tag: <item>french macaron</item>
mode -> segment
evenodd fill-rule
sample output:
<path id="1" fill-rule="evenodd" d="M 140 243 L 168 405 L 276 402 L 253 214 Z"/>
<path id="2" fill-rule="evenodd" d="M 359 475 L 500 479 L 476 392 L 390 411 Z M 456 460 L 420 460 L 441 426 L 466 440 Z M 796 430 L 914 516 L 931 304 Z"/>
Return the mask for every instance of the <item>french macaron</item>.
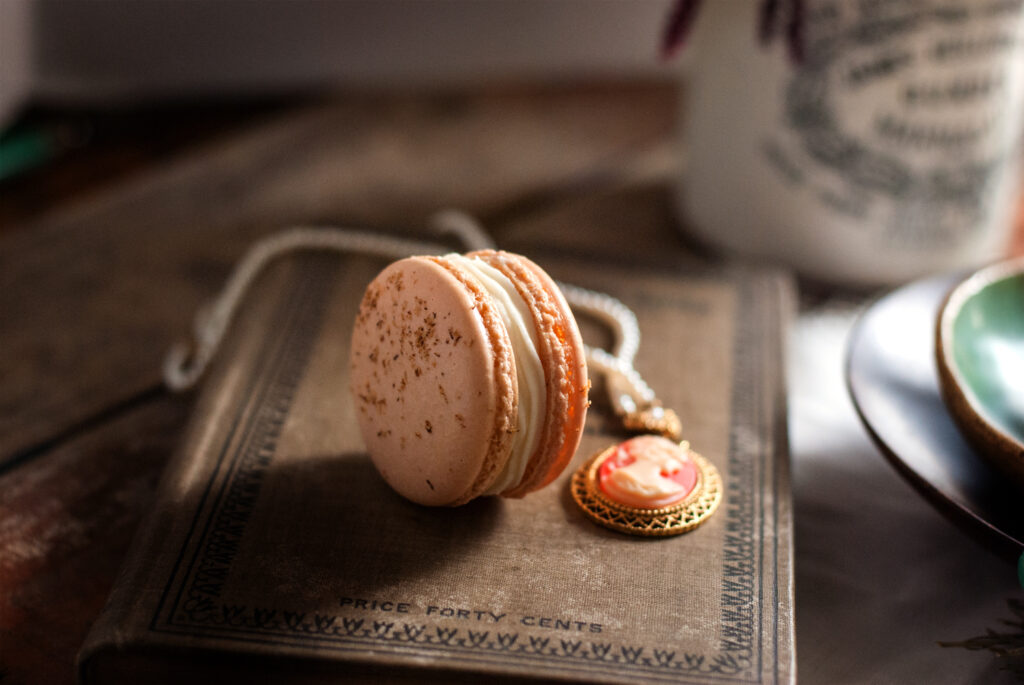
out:
<path id="1" fill-rule="evenodd" d="M 539 266 L 521 255 L 485 249 L 465 255 L 413 256 L 388 265 L 367 287 L 353 329 L 350 357 L 350 382 L 361 433 L 375 467 L 390 486 L 409 500 L 425 505 L 456 506 L 485 495 L 521 497 L 552 482 L 570 461 L 580 441 L 586 416 L 589 385 L 583 343 L 574 318 L 558 286 Z"/>

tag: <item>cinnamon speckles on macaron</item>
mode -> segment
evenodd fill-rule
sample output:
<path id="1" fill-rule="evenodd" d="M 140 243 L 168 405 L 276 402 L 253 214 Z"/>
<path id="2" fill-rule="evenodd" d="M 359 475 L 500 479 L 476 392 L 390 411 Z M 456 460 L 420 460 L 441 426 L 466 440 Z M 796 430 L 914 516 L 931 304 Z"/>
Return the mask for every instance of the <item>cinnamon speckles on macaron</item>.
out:
<path id="1" fill-rule="evenodd" d="M 352 332 L 351 386 L 366 447 L 379 472 L 396 491 L 415 502 L 431 505 L 458 505 L 486 493 L 520 496 L 549 482 L 562 470 L 578 444 L 586 411 L 588 383 L 581 341 L 572 316 L 553 282 L 533 262 L 509 253 L 489 252 L 468 256 L 412 257 L 389 265 L 367 288 Z"/>

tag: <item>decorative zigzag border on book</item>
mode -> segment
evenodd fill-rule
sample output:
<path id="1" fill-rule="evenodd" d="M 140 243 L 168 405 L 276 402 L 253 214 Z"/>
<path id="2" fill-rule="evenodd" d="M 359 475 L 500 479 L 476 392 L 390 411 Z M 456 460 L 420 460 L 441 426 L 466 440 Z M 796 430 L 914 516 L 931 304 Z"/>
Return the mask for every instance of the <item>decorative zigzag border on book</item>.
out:
<path id="1" fill-rule="evenodd" d="M 749 667 L 753 665 L 755 639 L 762 625 L 760 611 L 763 604 L 755 594 L 760 588 L 762 580 L 758 575 L 757 553 L 761 547 L 755 545 L 754 530 L 755 521 L 762 522 L 764 517 L 762 496 L 763 482 L 755 484 L 755 479 L 765 455 L 756 453 L 762 448 L 757 436 L 761 420 L 761 403 L 754 398 L 762 398 L 762 358 L 744 347 L 752 341 L 753 317 L 764 314 L 755 310 L 749 284 L 745 282 L 740 294 L 741 302 L 737 310 L 735 345 L 733 352 L 734 378 L 731 400 L 732 413 L 727 470 L 729 476 L 725 494 L 726 534 L 723 549 L 722 583 L 720 601 L 722 634 L 721 649 Z M 761 673 L 759 662 L 752 673 Z M 758 505 L 762 507 L 761 515 L 756 517 Z"/>
<path id="2" fill-rule="evenodd" d="M 743 682 L 758 680 L 761 653 L 753 664 L 761 623 L 760 582 L 754 533 L 757 508 L 764 505 L 755 480 L 762 455 L 752 453 L 760 448 L 753 426 L 759 425 L 761 388 L 734 383 L 731 400 L 733 415 L 727 471 L 729 475 L 725 505 L 726 530 L 721 596 L 721 652 L 712 655 L 681 653 L 677 650 L 586 640 L 541 637 L 524 633 L 436 628 L 409 622 L 373 621 L 274 608 L 224 604 L 219 598 L 259 492 L 262 479 L 275 454 L 277 440 L 311 352 L 313 339 L 323 316 L 330 278 L 307 269 L 288 302 L 302 304 L 282 314 L 291 320 L 278 328 L 282 333 L 276 346 L 269 345 L 263 355 L 272 357 L 262 386 L 254 391 L 256 407 L 244 441 L 225 468 L 232 469 L 227 486 L 208 519 L 182 585 L 163 626 L 158 623 L 164 603 L 160 603 L 151 629 L 180 632 L 184 629 L 208 630 L 219 636 L 250 635 L 295 639 L 344 646 L 386 645 L 419 651 L 436 649 L 482 655 L 514 654 L 519 658 L 555 659 L 585 666 L 615 664 L 649 676 L 685 674 Z M 760 382 L 760 358 L 743 352 L 743 341 L 750 341 L 747 330 L 738 330 L 733 354 L 737 378 Z M 736 325 L 742 329 L 752 325 L 749 286 L 744 285 Z M 177 568 L 168 585 L 168 591 L 180 574 Z"/>
<path id="3" fill-rule="evenodd" d="M 554 638 L 513 631 L 476 631 L 457 628 L 449 629 L 410 622 L 371 620 L 221 603 L 209 597 L 197 597 L 187 603 L 178 616 L 193 626 L 233 630 L 246 629 L 260 634 L 327 639 L 341 638 L 350 643 L 376 644 L 385 643 L 398 646 L 441 647 L 452 650 L 570 659 L 585 663 L 622 664 L 690 673 L 736 675 L 744 665 L 726 652 L 708 658 L 704 655 L 593 640 Z"/>

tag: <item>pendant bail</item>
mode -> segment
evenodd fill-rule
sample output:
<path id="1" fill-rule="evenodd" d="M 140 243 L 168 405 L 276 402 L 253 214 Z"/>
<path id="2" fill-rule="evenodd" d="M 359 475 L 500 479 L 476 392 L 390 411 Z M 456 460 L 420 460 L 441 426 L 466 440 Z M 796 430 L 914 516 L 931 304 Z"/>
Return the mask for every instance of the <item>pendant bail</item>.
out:
<path id="1" fill-rule="evenodd" d="M 657 434 L 676 442 L 682 441 L 682 424 L 677 414 L 671 409 L 665 408 L 657 398 L 637 397 L 634 385 L 623 374 L 613 371 L 605 375 L 610 401 L 625 430 L 635 433 Z"/>
<path id="2" fill-rule="evenodd" d="M 656 434 L 677 442 L 682 441 L 682 426 L 678 415 L 671 409 L 666 408 L 656 402 L 626 413 L 622 417 L 623 426 L 630 432 Z"/>

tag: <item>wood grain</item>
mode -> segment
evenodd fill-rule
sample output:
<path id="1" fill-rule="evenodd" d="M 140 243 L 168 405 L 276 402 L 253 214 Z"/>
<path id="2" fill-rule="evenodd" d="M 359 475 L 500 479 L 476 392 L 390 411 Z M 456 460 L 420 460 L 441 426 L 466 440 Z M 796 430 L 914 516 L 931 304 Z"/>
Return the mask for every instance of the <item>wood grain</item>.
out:
<path id="1" fill-rule="evenodd" d="M 101 426 L 0 477 L 0 682 L 21 685 L 44 683 L 60 685 L 74 682 L 74 657 L 88 629 L 103 604 L 138 523 L 150 505 L 161 469 L 172 451 L 187 416 L 189 401 L 164 395 Z"/>

